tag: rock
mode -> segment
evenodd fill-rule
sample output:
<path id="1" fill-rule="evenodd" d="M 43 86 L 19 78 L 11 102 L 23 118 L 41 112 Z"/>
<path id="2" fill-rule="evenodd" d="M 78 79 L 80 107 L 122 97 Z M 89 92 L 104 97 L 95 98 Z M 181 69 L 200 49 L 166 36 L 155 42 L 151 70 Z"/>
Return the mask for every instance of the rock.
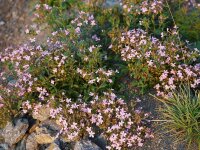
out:
<path id="1" fill-rule="evenodd" d="M 15 124 L 14 126 L 13 123 L 9 122 L 3 130 L 2 132 L 2 136 L 4 139 L 6 144 L 7 142 L 10 146 L 15 144 L 19 142 L 24 136 L 29 127 L 28 120 L 23 118 L 19 118 L 21 119 L 16 119 Z"/>
<path id="2" fill-rule="evenodd" d="M 108 7 L 112 7 L 116 5 L 119 5 L 120 3 L 120 1 L 118 0 L 106 0 L 106 2 L 105 6 Z"/>
<path id="3" fill-rule="evenodd" d="M 76 142 L 73 150 L 100 150 L 102 149 L 95 144 L 88 140 L 82 140 L 77 142 Z"/>
<path id="4" fill-rule="evenodd" d="M 52 134 L 56 134 L 60 131 L 62 127 L 58 125 L 55 121 L 51 120 L 47 120 L 43 122 L 40 124 L 40 126 L 48 128 L 48 130 L 50 130 Z"/>
<path id="5" fill-rule="evenodd" d="M 0 141 L 1 143 L 3 138 L 2 133 L 3 133 L 3 129 L 0 129 Z"/>
<path id="6" fill-rule="evenodd" d="M 48 148 L 44 149 L 47 150 L 61 150 L 59 146 L 54 142 L 55 143 L 51 143 Z"/>
<path id="7" fill-rule="evenodd" d="M 2 26 L 6 23 L 4 21 L 0 21 L 0 26 Z"/>
<path id="8" fill-rule="evenodd" d="M 35 135 L 37 135 L 35 133 L 31 133 L 27 138 L 26 143 L 26 150 L 38 150 L 38 144 L 35 139 Z"/>
<path id="9" fill-rule="evenodd" d="M 26 150 L 26 139 L 22 139 L 21 141 L 16 144 L 15 150 Z"/>
<path id="10" fill-rule="evenodd" d="M 9 148 L 8 144 L 0 144 L 0 150 L 9 150 Z"/>
<path id="11" fill-rule="evenodd" d="M 68 142 L 66 142 L 61 138 L 59 138 L 56 142 L 59 146 L 61 150 L 70 150 L 72 149 L 71 145 L 72 147 L 72 144 Z"/>
<path id="12" fill-rule="evenodd" d="M 37 127 L 36 126 L 36 131 L 35 140 L 40 144 L 46 144 L 51 143 L 55 140 L 57 135 L 59 132 L 61 128 L 61 127 L 57 125 L 54 121 L 48 120 L 47 120 L 43 122 Z"/>
<path id="13" fill-rule="evenodd" d="M 46 128 L 42 128 L 36 127 L 36 132 L 35 139 L 38 144 L 45 144 L 52 143 L 55 139 L 55 137 L 53 137 L 49 134 L 47 129 Z"/>
<path id="14" fill-rule="evenodd" d="M 99 146 L 102 150 L 106 150 L 107 142 L 103 135 L 100 135 L 95 138 L 91 139 L 92 142 Z"/>
<path id="15" fill-rule="evenodd" d="M 43 105 L 40 109 L 39 107 L 38 114 L 33 114 L 33 118 L 38 120 L 43 121 L 47 120 L 50 116 L 50 110 L 51 108 L 44 106 Z"/>
<path id="16" fill-rule="evenodd" d="M 33 124 L 31 125 L 30 123 L 31 126 L 29 130 L 29 132 L 30 134 L 35 131 L 36 127 L 39 125 L 39 121 L 38 120 Z"/>

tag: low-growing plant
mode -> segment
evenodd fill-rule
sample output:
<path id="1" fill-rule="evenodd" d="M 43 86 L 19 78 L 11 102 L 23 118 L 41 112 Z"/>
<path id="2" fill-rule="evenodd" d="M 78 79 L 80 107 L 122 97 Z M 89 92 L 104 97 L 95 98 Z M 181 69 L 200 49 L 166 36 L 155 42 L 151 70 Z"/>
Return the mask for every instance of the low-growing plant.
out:
<path id="1" fill-rule="evenodd" d="M 107 149 L 118 149 L 116 150 L 125 149 L 129 149 L 132 147 L 142 147 L 145 139 L 152 138 L 153 136 L 150 129 L 146 126 L 148 115 L 143 113 L 139 110 L 128 107 L 128 106 L 123 99 L 117 97 L 112 91 L 104 92 L 102 96 L 92 93 L 91 94 L 92 101 L 85 103 L 81 102 L 81 96 L 76 102 L 72 102 L 72 98 L 65 98 L 57 99 L 49 95 L 50 102 L 45 106 L 51 108 L 49 114 L 50 118 L 56 121 L 58 125 L 62 128 L 58 136 L 63 136 L 66 141 L 76 141 L 81 139 L 85 137 L 93 138 L 97 135 L 101 134 L 107 141 Z M 23 104 L 23 110 L 25 113 L 30 112 L 37 115 L 38 112 L 41 107 L 44 107 L 44 105 L 38 104 L 30 104 L 28 101 Z M 59 101 L 60 103 L 57 107 L 55 104 Z"/>
<path id="2" fill-rule="evenodd" d="M 83 6 L 84 2 L 80 0 L 72 0 L 68 1 L 58 0 L 41 0 L 43 1 L 39 2 L 35 5 L 35 9 L 34 14 L 35 15 L 37 24 L 49 23 L 47 24 L 50 25 L 53 30 L 56 30 L 60 28 L 65 28 L 65 26 L 69 24 L 71 20 L 75 17 L 73 12 L 77 12 L 79 8 L 79 7 Z"/>
<path id="3" fill-rule="evenodd" d="M 175 89 L 180 82 L 184 82 L 191 81 L 191 86 L 194 88 L 198 86 L 199 82 L 199 65 L 193 66 L 187 65 L 192 63 L 200 57 L 198 51 L 191 50 L 187 47 L 182 44 L 177 36 L 178 32 L 176 29 L 169 31 L 161 33 L 161 39 L 148 35 L 148 33 L 141 29 L 134 29 L 121 33 L 121 36 L 117 39 L 118 42 L 115 46 L 115 42 L 111 47 L 116 52 L 120 53 L 122 58 L 128 65 L 131 77 L 133 77 L 133 84 L 140 88 L 144 90 L 157 84 L 156 88 L 158 92 L 158 94 L 164 96 L 164 92 L 171 89 Z"/>
<path id="4" fill-rule="evenodd" d="M 190 86 L 194 88 L 198 87 L 200 80 L 200 65 L 195 62 L 199 57 L 199 52 L 188 48 L 181 40 L 176 26 L 172 30 L 170 25 L 166 27 L 166 14 L 163 14 L 164 6 L 164 0 L 148 0 L 144 1 L 138 0 L 126 0 L 112 8 L 104 6 L 104 1 L 100 0 L 95 1 L 91 0 L 87 5 L 79 1 L 73 1 L 42 0 L 35 8 L 36 25 L 32 25 L 31 28 L 24 31 L 31 36 L 26 44 L 13 48 L 7 48 L 4 52 L 0 52 L 0 65 L 2 68 L 0 74 L 2 84 L 0 91 L 0 107 L 7 109 L 12 116 L 16 116 L 21 110 L 25 113 L 29 113 L 35 116 L 41 107 L 48 107 L 51 109 L 49 114 L 50 118 L 55 120 L 62 128 L 59 136 L 64 136 L 66 140 L 71 141 L 79 140 L 84 137 L 93 137 L 97 134 L 102 133 L 108 142 L 108 149 L 128 149 L 138 146 L 142 146 L 145 138 L 153 137 L 150 130 L 146 125 L 145 115 L 138 110 L 133 111 L 124 101 L 118 97 L 125 95 L 123 87 L 127 86 L 126 83 L 120 83 L 131 75 L 134 86 L 140 87 L 142 92 L 146 89 L 155 86 L 158 95 L 167 98 L 174 95 L 170 90 L 175 90 L 180 83 L 184 83 L 190 81 Z M 48 38 L 42 42 L 37 37 L 43 26 L 48 29 Z M 182 99 L 181 93 L 176 96 Z"/>
<path id="5" fill-rule="evenodd" d="M 177 141 L 180 142 L 185 142 L 188 144 L 188 148 L 190 148 L 191 144 L 194 143 L 198 144 L 200 149 L 200 96 L 200 92 L 198 91 L 195 92 L 189 88 L 191 87 L 187 85 L 188 86 L 180 86 L 177 90 L 173 90 L 171 97 L 170 97 L 166 99 L 159 99 L 164 105 L 162 109 L 160 111 L 162 115 L 162 117 L 165 122 L 163 125 L 167 132 L 170 132 L 172 136 L 174 136 Z"/>
<path id="6" fill-rule="evenodd" d="M 2 96 L 4 101 L 9 101 L 9 95 L 11 103 L 14 103 L 14 106 L 20 106 L 19 102 L 20 101 L 16 101 L 19 105 L 16 105 L 14 99 L 20 99 L 23 101 L 28 99 L 31 101 L 44 101 L 49 94 L 53 94 L 58 97 L 64 95 L 77 99 L 80 95 L 84 96 L 83 101 L 89 101 L 89 97 L 90 92 L 96 93 L 100 93 L 109 88 L 114 88 L 114 76 L 117 71 L 110 69 L 102 63 L 106 56 L 101 51 L 101 45 L 99 44 L 100 38 L 95 33 L 96 23 L 93 16 L 81 11 L 78 15 L 65 30 L 56 31 L 52 33 L 52 38 L 48 38 L 47 45 L 37 45 L 35 39 L 31 39 L 33 44 L 20 46 L 18 49 L 7 49 L 5 53 L 1 53 L 1 62 L 11 71 L 4 71 L 0 74 L 2 78 L 6 83 L 8 76 L 12 76 L 17 83 L 11 84 L 14 88 L 12 94 L 10 94 L 11 91 L 6 88 L 8 87 L 3 87 L 5 93 L 9 93 L 8 96 Z M 16 97 L 17 98 L 13 98 L 14 92 Z"/>
<path id="7" fill-rule="evenodd" d="M 30 30 L 26 29 L 26 33 L 31 34 L 30 39 L 27 43 L 15 48 L 8 48 L 3 52 L 0 53 L 1 66 L 3 66 L 0 76 L 3 83 L 1 89 L 1 97 L 0 102 L 1 106 L 7 109 L 15 116 L 23 110 L 24 113 L 29 113 L 36 116 L 38 109 L 44 106 L 51 108 L 50 117 L 56 120 L 58 124 L 62 127 L 61 135 L 67 139 L 73 141 L 86 136 L 92 137 L 99 132 L 103 133 L 108 141 L 108 149 L 128 149 L 128 147 L 133 147 L 142 146 L 145 138 L 153 137 L 150 130 L 146 125 L 143 115 L 139 110 L 132 111 L 133 108 L 128 108 L 127 104 L 123 100 L 119 98 L 112 92 L 106 91 L 116 91 L 117 94 L 120 93 L 119 87 L 121 83 L 117 76 L 118 72 L 117 68 L 113 63 L 113 67 L 107 64 L 107 48 L 101 40 L 105 36 L 98 24 L 93 14 L 81 11 L 76 11 L 72 16 L 67 24 L 60 28 L 55 28 L 51 30 L 49 36 L 45 42 L 41 44 L 35 35 L 40 34 L 40 30 L 35 26 Z M 54 8 L 46 4 L 35 5 L 37 10 L 46 13 L 51 13 Z M 43 13 L 38 13 L 37 17 L 41 20 L 41 24 L 46 18 L 42 21 Z"/>

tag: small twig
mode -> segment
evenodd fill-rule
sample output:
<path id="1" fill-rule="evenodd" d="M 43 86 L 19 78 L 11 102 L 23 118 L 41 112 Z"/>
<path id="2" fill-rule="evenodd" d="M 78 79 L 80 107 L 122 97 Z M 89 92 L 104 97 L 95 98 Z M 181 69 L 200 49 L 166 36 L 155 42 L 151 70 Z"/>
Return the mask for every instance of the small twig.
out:
<path id="1" fill-rule="evenodd" d="M 171 9 L 167 0 L 165 0 L 170 14 L 172 18 L 174 25 L 177 26 L 174 18 L 172 13 Z M 180 36 L 178 31 L 178 35 L 177 33 L 179 41 L 180 43 L 180 47 L 181 45 L 181 41 Z"/>
<path id="2" fill-rule="evenodd" d="M 149 120 L 152 122 L 169 122 L 173 120 L 171 120 Z"/>

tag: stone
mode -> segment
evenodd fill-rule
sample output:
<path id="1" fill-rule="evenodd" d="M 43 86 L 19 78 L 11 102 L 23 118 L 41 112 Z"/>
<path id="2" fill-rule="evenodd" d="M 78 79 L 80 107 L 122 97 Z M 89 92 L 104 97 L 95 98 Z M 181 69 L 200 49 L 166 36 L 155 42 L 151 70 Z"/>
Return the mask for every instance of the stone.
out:
<path id="1" fill-rule="evenodd" d="M 25 138 L 23 139 L 19 142 L 16 144 L 15 150 L 26 150 L 26 139 Z"/>
<path id="2" fill-rule="evenodd" d="M 51 108 L 45 106 L 41 106 L 43 107 L 39 108 L 38 113 L 36 114 L 33 113 L 33 118 L 39 120 L 39 121 L 43 121 L 47 120 L 50 116 L 50 110 Z"/>
<path id="3" fill-rule="evenodd" d="M 3 129 L 0 129 L 0 143 L 1 143 L 3 139 L 2 132 L 3 134 Z"/>
<path id="4" fill-rule="evenodd" d="M 112 7 L 116 5 L 119 5 L 120 3 L 120 1 L 118 0 L 106 0 L 105 6 L 108 7 Z"/>
<path id="5" fill-rule="evenodd" d="M 101 150 L 101 148 L 95 144 L 88 140 L 82 140 L 77 142 L 76 142 L 73 150 Z"/>
<path id="6" fill-rule="evenodd" d="M 59 146 L 61 150 L 70 150 L 72 149 L 71 145 L 72 147 L 72 144 L 68 142 L 66 142 L 61 138 L 59 138 L 56 142 Z"/>
<path id="7" fill-rule="evenodd" d="M 0 150 L 9 150 L 9 148 L 8 144 L 0 144 Z"/>
<path id="8" fill-rule="evenodd" d="M 20 119 L 16 119 L 15 124 L 14 124 L 10 122 L 9 122 L 3 130 L 2 133 L 2 137 L 4 138 L 5 142 L 6 143 L 10 145 L 10 146 L 15 144 L 17 143 L 23 138 L 27 131 L 29 126 L 28 120 L 24 118 L 18 118 Z"/>
<path id="9" fill-rule="evenodd" d="M 40 144 L 38 148 L 38 150 L 45 150 L 51 145 L 49 144 Z"/>
<path id="10" fill-rule="evenodd" d="M 47 120 L 43 122 L 40 124 L 40 126 L 48 128 L 48 130 L 50 130 L 52 134 L 56 134 L 63 128 L 61 126 L 56 123 L 56 121 L 51 120 Z"/>
<path id="11" fill-rule="evenodd" d="M 44 149 L 47 150 L 61 150 L 59 146 L 59 145 L 54 142 L 50 144 L 48 148 Z"/>
<path id="12" fill-rule="evenodd" d="M 30 134 L 35 131 L 36 127 L 39 125 L 39 121 L 38 120 L 33 124 L 32 125 L 29 130 L 29 134 Z"/>
<path id="13" fill-rule="evenodd" d="M 102 135 L 100 135 L 96 137 L 91 139 L 92 142 L 99 146 L 102 150 L 106 150 L 107 142 L 104 136 Z"/>
<path id="14" fill-rule="evenodd" d="M 6 23 L 4 21 L 0 21 L 0 26 L 2 26 Z"/>
<path id="15" fill-rule="evenodd" d="M 26 150 L 38 150 L 38 144 L 35 139 L 36 133 L 32 133 L 27 137 L 26 144 Z"/>
<path id="16" fill-rule="evenodd" d="M 62 128 L 53 121 L 51 120 L 46 120 L 43 122 L 37 127 L 36 127 L 35 131 L 36 130 L 35 140 L 40 144 L 46 144 L 51 143 L 55 140 L 57 135 L 61 129 Z"/>
<path id="17" fill-rule="evenodd" d="M 36 127 L 36 132 L 35 139 L 38 144 L 45 144 L 52 143 L 55 139 L 55 137 L 53 137 L 49 134 L 47 129 L 46 128 L 42 128 Z"/>

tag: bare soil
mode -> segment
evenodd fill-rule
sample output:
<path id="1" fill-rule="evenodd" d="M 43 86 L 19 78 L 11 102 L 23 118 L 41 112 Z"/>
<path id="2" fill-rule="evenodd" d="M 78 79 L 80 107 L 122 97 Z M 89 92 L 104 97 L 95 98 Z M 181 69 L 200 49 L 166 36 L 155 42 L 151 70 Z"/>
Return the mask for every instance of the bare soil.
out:
<path id="1" fill-rule="evenodd" d="M 11 46 L 18 44 L 23 40 L 24 36 L 23 37 L 24 33 L 25 24 L 29 23 L 31 19 L 30 20 L 30 16 L 29 16 L 31 12 L 29 8 L 30 0 L 0 0 L 0 50 L 4 49 L 4 48 L 13 45 Z"/>

